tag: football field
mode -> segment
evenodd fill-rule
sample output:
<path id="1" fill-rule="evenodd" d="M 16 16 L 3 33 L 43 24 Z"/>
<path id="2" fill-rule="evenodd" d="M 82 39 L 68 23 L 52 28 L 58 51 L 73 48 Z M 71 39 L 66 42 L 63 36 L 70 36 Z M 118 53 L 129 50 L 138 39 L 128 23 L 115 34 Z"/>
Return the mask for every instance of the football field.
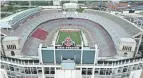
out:
<path id="1" fill-rule="evenodd" d="M 59 36 L 58 37 L 57 44 L 62 44 L 63 40 L 64 42 L 66 38 L 69 37 L 73 40 L 72 41 L 76 42 L 75 43 L 75 44 L 80 45 L 81 43 L 81 36 L 80 38 L 81 34 L 80 31 L 59 31 Z"/>

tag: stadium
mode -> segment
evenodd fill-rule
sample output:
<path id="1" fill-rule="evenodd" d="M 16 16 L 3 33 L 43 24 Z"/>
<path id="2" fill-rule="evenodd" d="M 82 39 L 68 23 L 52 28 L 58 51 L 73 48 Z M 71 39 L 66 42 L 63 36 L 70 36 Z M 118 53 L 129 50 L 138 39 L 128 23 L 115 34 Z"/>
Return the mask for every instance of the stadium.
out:
<path id="1" fill-rule="evenodd" d="M 0 23 L 1 29 L 1 68 L 3 73 L 4 78 L 142 78 L 143 74 L 139 77 L 134 77 L 135 72 L 139 71 L 143 73 L 142 68 L 143 70 L 143 57 L 140 51 L 141 42 L 142 42 L 143 29 L 135 24 L 123 18 L 105 11 L 90 9 L 85 9 L 81 12 L 76 11 L 75 8 L 77 8 L 77 4 L 73 3 L 68 3 L 59 8 L 43 7 L 45 6 L 28 9 L 9 16 L 1 20 L 1 25 Z"/>

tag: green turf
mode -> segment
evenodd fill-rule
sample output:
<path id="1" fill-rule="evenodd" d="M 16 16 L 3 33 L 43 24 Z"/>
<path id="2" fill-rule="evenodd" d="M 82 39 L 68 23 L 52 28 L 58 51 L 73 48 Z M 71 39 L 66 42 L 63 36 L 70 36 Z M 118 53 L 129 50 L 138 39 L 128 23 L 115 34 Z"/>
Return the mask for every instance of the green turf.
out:
<path id="1" fill-rule="evenodd" d="M 65 39 L 65 38 L 69 37 L 78 45 L 82 44 L 81 43 L 80 33 L 81 34 L 80 32 L 69 32 L 59 31 L 59 37 L 57 41 L 57 44 L 62 44 L 62 43 Z"/>

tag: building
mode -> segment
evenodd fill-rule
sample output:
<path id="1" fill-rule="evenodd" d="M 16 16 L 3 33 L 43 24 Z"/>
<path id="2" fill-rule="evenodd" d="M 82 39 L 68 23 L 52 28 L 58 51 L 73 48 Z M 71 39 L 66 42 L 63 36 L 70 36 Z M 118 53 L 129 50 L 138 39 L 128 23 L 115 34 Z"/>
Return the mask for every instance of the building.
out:
<path id="1" fill-rule="evenodd" d="M 80 78 L 122 78 L 129 77 L 129 75 L 132 75 L 132 71 L 141 70 L 143 69 L 143 58 L 139 52 L 139 48 L 142 41 L 143 29 L 125 19 L 107 12 L 98 10 L 88 9 L 84 9 L 83 12 L 69 11 L 63 11 L 61 8 L 57 9 L 49 9 L 37 7 L 23 11 L 1 20 L 4 23 L 0 24 L 1 28 L 1 34 L 5 36 L 2 40 L 2 53 L 5 55 L 1 55 L 1 69 L 5 69 L 9 78 L 59 78 L 63 77 Z M 4 26 L 4 25 L 8 25 L 8 28 Z"/>

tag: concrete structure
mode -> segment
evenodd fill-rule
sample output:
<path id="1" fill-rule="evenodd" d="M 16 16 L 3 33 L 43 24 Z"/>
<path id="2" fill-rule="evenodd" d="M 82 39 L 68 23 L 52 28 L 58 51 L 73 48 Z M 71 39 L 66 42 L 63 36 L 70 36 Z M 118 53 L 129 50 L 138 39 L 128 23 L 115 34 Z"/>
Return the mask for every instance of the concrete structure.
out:
<path id="1" fill-rule="evenodd" d="M 15 36 L 11 37 L 5 37 L 2 42 L 4 51 L 4 54 L 7 56 L 14 56 L 21 55 L 20 48 L 20 39 L 17 37 L 13 37 Z"/>
<path id="2" fill-rule="evenodd" d="M 127 13 L 129 12 L 121 14 L 123 17 L 124 18 L 133 23 L 142 28 L 143 28 L 143 15 L 138 14 L 142 11 L 138 11 L 137 14 L 135 10 L 135 13 Z"/>
<path id="3" fill-rule="evenodd" d="M 134 39 L 128 38 L 121 38 L 119 44 L 119 51 L 123 51 L 118 53 L 120 56 L 133 57 L 135 51 L 136 45 L 136 41 Z"/>

